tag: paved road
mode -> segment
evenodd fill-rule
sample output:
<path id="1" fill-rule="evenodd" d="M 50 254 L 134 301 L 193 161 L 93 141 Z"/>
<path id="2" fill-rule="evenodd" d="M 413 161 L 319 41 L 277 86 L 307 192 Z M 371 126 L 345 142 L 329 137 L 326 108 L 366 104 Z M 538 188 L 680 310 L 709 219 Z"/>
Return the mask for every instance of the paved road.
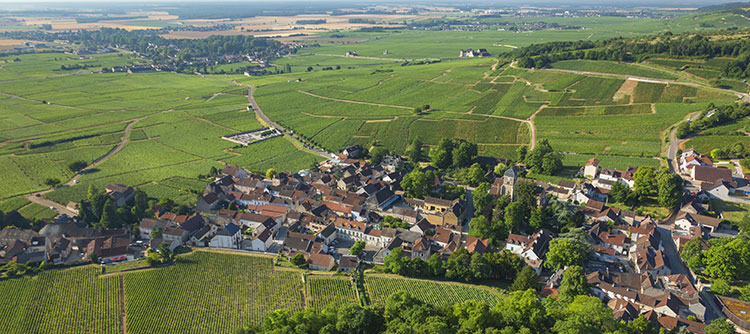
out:
<path id="1" fill-rule="evenodd" d="M 53 207 L 55 211 L 61 214 L 65 214 L 69 216 L 69 217 L 73 217 L 78 215 L 78 213 L 71 210 L 67 209 L 65 205 L 63 205 L 42 197 L 42 193 L 43 194 L 48 192 L 52 190 L 48 190 L 39 193 L 41 197 L 36 197 L 35 194 L 29 195 L 26 196 L 26 199 L 32 202 L 43 206 L 48 208 Z"/>
<path id="2" fill-rule="evenodd" d="M 273 127 L 277 130 L 282 133 L 287 133 L 286 129 L 274 122 L 269 118 L 267 116 L 262 110 L 252 96 L 253 88 L 254 87 L 248 86 L 248 93 L 247 95 L 248 101 L 252 106 L 257 116 L 261 118 L 265 123 Z M 322 157 L 329 159 L 333 156 L 330 154 L 319 149 L 314 147 L 307 147 Z"/>
<path id="3" fill-rule="evenodd" d="M 732 159 L 731 161 L 734 165 L 734 175 L 739 178 L 744 178 L 744 171 L 741 165 L 740 164 L 739 159 Z"/>
<path id="4" fill-rule="evenodd" d="M 663 251 L 668 260 L 671 271 L 671 274 L 684 274 L 693 281 L 692 276 L 680 257 L 673 240 L 670 230 L 662 227 L 658 227 L 658 231 L 662 239 Z M 706 319 L 710 321 L 718 317 L 721 313 L 720 309 L 713 300 L 713 298 L 709 293 L 701 292 L 700 295 L 703 305 L 706 306 Z"/>
<path id="5" fill-rule="evenodd" d="M 669 145 L 667 149 L 667 154 L 668 164 L 671 172 L 679 174 L 679 161 L 677 158 L 677 154 L 678 146 L 680 141 L 676 137 L 677 125 L 672 130 L 669 135 Z M 693 122 L 701 113 L 697 112 L 688 117 L 687 121 Z"/>

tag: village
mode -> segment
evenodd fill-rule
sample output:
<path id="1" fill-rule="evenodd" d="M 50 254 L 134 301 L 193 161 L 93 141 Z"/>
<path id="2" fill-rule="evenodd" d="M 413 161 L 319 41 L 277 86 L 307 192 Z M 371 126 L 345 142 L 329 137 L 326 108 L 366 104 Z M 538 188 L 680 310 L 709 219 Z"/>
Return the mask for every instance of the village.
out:
<path id="1" fill-rule="evenodd" d="M 522 258 L 539 276 L 542 296 L 556 295 L 565 270 L 551 270 L 543 265 L 550 245 L 559 236 L 544 227 L 528 234 L 510 233 L 500 247 L 494 247 L 489 240 L 470 235 L 470 222 L 473 216 L 472 193 L 478 189 L 467 187 L 466 193 L 454 199 L 433 197 L 407 198 L 400 184 L 406 174 L 401 156 L 385 156 L 377 166 L 359 158 L 361 147 L 350 147 L 311 170 L 263 176 L 229 165 L 225 166 L 207 186 L 191 214 L 177 214 L 154 205 L 153 218 L 143 218 L 134 229 L 104 229 L 84 226 L 76 217 L 61 216 L 38 231 L 7 228 L 0 232 L 0 262 L 38 263 L 45 262 L 72 264 L 93 259 L 105 266 L 109 264 L 139 259 L 165 245 L 172 251 L 182 246 L 217 248 L 271 254 L 306 265 L 309 270 L 353 273 L 373 265 L 382 265 L 389 254 L 398 248 L 409 258 L 427 260 L 435 253 L 445 261 L 461 247 L 472 253 L 508 251 Z M 679 207 L 667 219 L 661 220 L 609 206 L 609 194 L 615 185 L 633 187 L 637 167 L 624 170 L 600 168 L 598 159 L 592 158 L 577 172 L 582 182 L 564 181 L 554 184 L 522 178 L 523 164 L 513 164 L 498 175 L 491 170 L 484 176 L 493 181 L 488 194 L 496 199 L 506 195 L 513 200 L 522 182 L 531 182 L 537 206 L 544 207 L 555 201 L 573 204 L 586 217 L 582 229 L 591 245 L 584 271 L 593 294 L 607 303 L 617 318 L 627 322 L 641 315 L 669 330 L 683 325 L 692 333 L 703 333 L 704 321 L 726 316 L 744 330 L 750 330 L 745 313 L 750 303 L 724 297 L 715 298 L 706 284 L 701 283 L 680 257 L 679 251 L 687 242 L 736 235 L 737 231 L 723 224 L 721 219 L 709 216 L 711 199 L 728 199 L 734 192 L 745 192 L 748 186 L 744 176 L 733 175 L 731 169 L 716 167 L 710 158 L 689 150 L 681 153 L 678 163 L 688 189 Z M 110 184 L 104 192 L 118 208 L 133 200 L 135 189 L 124 185 Z M 508 163 L 502 159 L 477 157 L 489 166 Z M 435 190 L 447 185 L 437 175 L 430 187 Z"/>

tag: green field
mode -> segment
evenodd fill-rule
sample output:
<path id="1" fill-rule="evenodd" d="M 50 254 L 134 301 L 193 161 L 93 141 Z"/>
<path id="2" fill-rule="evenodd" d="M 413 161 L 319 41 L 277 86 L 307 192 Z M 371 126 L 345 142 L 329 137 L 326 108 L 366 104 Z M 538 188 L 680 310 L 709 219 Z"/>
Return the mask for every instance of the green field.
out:
<path id="1" fill-rule="evenodd" d="M 93 266 L 57 271 L 44 272 L 35 277 L 11 279 L 0 282 L 0 293 L 5 300 L 0 305 L 0 326 L 4 333 L 16 333 L 20 334 L 33 333 L 119 333 L 120 297 L 120 285 L 118 277 L 97 278 L 98 267 Z"/>
<path id="2" fill-rule="evenodd" d="M 476 300 L 488 303 L 490 305 L 495 305 L 499 300 L 499 293 L 492 291 L 488 288 L 456 283 L 446 283 L 427 280 L 411 279 L 401 278 L 397 276 L 367 275 L 365 278 L 365 288 L 371 303 L 378 304 L 384 304 L 386 300 L 391 294 L 400 290 L 404 290 L 409 292 L 417 299 L 436 306 L 445 306 L 470 300 Z"/>
<path id="3" fill-rule="evenodd" d="M 541 30 L 530 32 L 495 31 L 435 31 L 396 29 L 374 32 L 349 31 L 323 32 L 311 38 L 321 40 L 319 47 L 302 48 L 292 55 L 272 61 L 279 70 L 291 66 L 292 73 L 254 77 L 235 75 L 190 75 L 170 73 L 110 73 L 107 68 L 146 61 L 127 52 L 82 56 L 60 53 L 42 53 L 0 57 L 0 200 L 47 189 L 44 181 L 52 177 L 65 183 L 74 175 L 66 166 L 80 160 L 91 163 L 118 147 L 117 151 L 80 178 L 79 184 L 49 192 L 48 197 L 61 203 L 82 199 L 89 185 L 101 188 L 112 181 L 139 187 L 153 197 L 170 197 L 183 204 L 193 204 L 197 185 L 169 182 L 178 179 L 206 182 L 198 176 L 229 162 L 261 173 L 270 168 L 287 171 L 303 169 L 322 158 L 303 149 L 301 143 L 288 136 L 245 147 L 219 139 L 225 135 L 263 126 L 247 107 L 247 85 L 255 86 L 254 95 L 264 112 L 277 123 L 294 132 L 305 142 L 335 153 L 348 145 L 381 145 L 399 154 L 417 137 L 429 146 L 446 136 L 476 142 L 482 155 L 514 158 L 517 147 L 531 144 L 531 116 L 538 139 L 548 139 L 558 151 L 582 154 L 602 154 L 622 160 L 658 156 L 661 151 L 660 133 L 706 103 L 728 103 L 737 98 L 731 93 L 710 86 L 743 89 L 744 84 L 715 76 L 728 59 L 696 60 L 652 59 L 636 64 L 581 60 L 561 61 L 552 65 L 557 69 L 517 69 L 494 57 L 505 51 L 535 43 L 634 36 L 669 30 L 673 32 L 697 31 L 747 25 L 738 14 L 697 13 L 666 20 L 605 17 L 593 18 L 542 18 L 545 22 L 578 27 L 582 29 Z M 487 47 L 492 58 L 457 59 L 459 49 Z M 480 18 L 487 24 L 536 22 L 528 18 Z M 250 63 L 214 65 L 212 71 L 237 69 Z M 627 75 L 677 82 L 627 81 Z M 442 59 L 427 66 L 403 59 Z M 162 26 L 169 21 L 132 21 L 136 24 Z M 363 57 L 344 57 L 345 51 L 355 51 Z M 63 66 L 87 66 L 82 70 L 63 70 Z M 568 73 L 560 70 L 598 72 L 603 74 Z M 427 104 L 430 110 L 416 113 Z"/>
<path id="4" fill-rule="evenodd" d="M 348 303 L 359 303 L 355 290 L 354 284 L 351 281 L 351 277 L 347 276 L 308 275 L 305 282 L 306 296 L 305 300 L 307 307 L 320 310 L 331 304 L 340 305 Z"/>
<path id="5" fill-rule="evenodd" d="M 303 285 L 302 270 L 274 267 L 272 257 L 204 250 L 195 250 L 190 253 L 178 256 L 175 264 L 162 268 L 144 270 L 141 262 L 109 266 L 105 275 L 97 276 L 99 267 L 91 265 L 70 269 L 50 270 L 31 278 L 17 278 L 0 281 L 0 290 L 6 298 L 0 307 L 0 326 L 4 333 L 120 333 L 121 302 L 124 297 L 124 317 L 128 333 L 231 333 L 243 326 L 260 323 L 274 309 L 301 310 L 304 306 L 319 310 L 330 304 L 359 303 L 349 276 L 330 276 L 326 274 L 307 275 Z M 390 294 L 401 289 L 409 291 L 421 300 L 438 305 L 448 305 L 456 302 L 475 299 L 494 305 L 499 299 L 499 294 L 485 287 L 457 283 L 424 281 L 393 276 L 366 275 L 365 285 L 372 303 L 383 303 Z"/>
<path id="6" fill-rule="evenodd" d="M 152 197 L 172 197 L 179 203 L 192 204 L 196 196 L 189 191 L 202 188 L 179 186 L 168 181 L 176 178 L 184 178 L 206 183 L 196 179 L 199 174 L 206 174 L 211 167 L 218 167 L 230 162 L 260 172 L 272 167 L 278 170 L 296 171 L 321 158 L 297 149 L 290 140 L 279 138 L 264 142 L 261 147 L 240 147 L 219 137 L 262 127 L 252 112 L 244 110 L 247 104 L 247 88 L 231 83 L 229 79 L 210 80 L 191 75 L 164 73 L 129 74 L 121 73 L 74 73 L 62 76 L 42 77 L 44 73 L 55 75 L 52 64 L 55 58 L 70 57 L 63 54 L 22 55 L 21 60 L 5 64 L 0 71 L 0 110 L 0 199 L 48 188 L 43 181 L 53 177 L 65 183 L 74 175 L 66 166 L 75 161 L 92 162 L 104 156 L 127 138 L 122 150 L 104 160 L 89 173 L 81 176 L 79 184 L 58 189 L 47 196 L 61 203 L 81 199 L 90 183 L 102 189 L 107 183 L 115 182 L 142 187 Z M 101 63 L 110 66 L 118 61 L 128 61 L 128 56 L 102 55 Z M 25 76 L 24 80 L 12 80 L 20 76 Z M 125 139 L 126 129 L 131 131 Z"/>

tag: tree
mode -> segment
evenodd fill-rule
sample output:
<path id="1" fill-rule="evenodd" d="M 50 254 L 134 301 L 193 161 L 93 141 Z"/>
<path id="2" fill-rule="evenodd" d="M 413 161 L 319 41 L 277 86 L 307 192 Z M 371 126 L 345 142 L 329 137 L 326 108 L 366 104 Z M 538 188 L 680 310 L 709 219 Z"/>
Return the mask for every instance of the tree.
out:
<path id="1" fill-rule="evenodd" d="M 469 225 L 470 229 L 469 230 L 469 235 L 476 237 L 483 238 L 489 238 L 492 234 L 492 228 L 493 230 L 492 223 L 483 215 L 477 215 L 470 220 Z"/>
<path id="2" fill-rule="evenodd" d="M 655 178 L 655 170 L 651 167 L 639 167 L 634 175 L 634 188 L 639 197 L 645 196 L 649 196 L 653 194 L 657 191 L 657 184 Z"/>
<path id="3" fill-rule="evenodd" d="M 704 332 L 706 334 L 736 334 L 737 332 L 735 326 L 724 318 L 718 318 L 713 320 L 709 325 L 705 327 Z"/>
<path id="4" fill-rule="evenodd" d="M 433 166 L 440 169 L 444 169 L 450 167 L 453 161 L 452 155 L 453 145 L 452 141 L 447 138 L 442 138 L 437 145 L 433 146 L 430 150 L 429 156 L 432 161 Z"/>
<path id="5" fill-rule="evenodd" d="M 109 198 L 107 198 L 102 211 L 98 225 L 99 227 L 106 228 L 112 228 L 118 226 L 118 220 L 116 216 L 115 207 L 113 201 Z"/>
<path id="6" fill-rule="evenodd" d="M 553 150 L 547 139 L 542 139 L 532 150 L 525 154 L 524 161 L 530 170 L 534 173 L 548 175 L 553 175 L 559 171 L 562 167 L 562 155 L 559 153 Z"/>
<path id="7" fill-rule="evenodd" d="M 734 238 L 729 238 L 713 239 L 714 243 L 707 251 L 703 252 L 703 261 L 705 268 L 704 273 L 710 277 L 719 278 L 727 280 L 735 280 L 750 276 L 750 240 L 747 236 L 741 235 Z"/>
<path id="8" fill-rule="evenodd" d="M 554 238 L 550 243 L 549 249 L 546 255 L 545 266 L 551 269 L 556 270 L 573 265 L 583 266 L 588 254 L 588 247 L 576 241 L 566 238 Z"/>
<path id="9" fill-rule="evenodd" d="M 635 319 L 631 321 L 627 324 L 627 334 L 658 334 L 659 332 L 658 328 L 653 325 L 653 323 L 646 318 L 641 314 Z"/>
<path id="10" fill-rule="evenodd" d="M 296 253 L 290 260 L 290 262 L 294 265 L 300 267 L 306 264 L 308 262 L 307 261 L 302 253 Z"/>
<path id="11" fill-rule="evenodd" d="M 614 182 L 611 188 L 610 193 L 610 197 L 616 202 L 622 203 L 628 205 L 635 205 L 635 199 L 636 201 L 635 193 L 631 190 L 629 186 L 621 182 Z"/>
<path id="12" fill-rule="evenodd" d="M 434 176 L 431 172 L 425 173 L 418 169 L 414 169 L 408 174 L 404 176 L 400 184 L 405 193 L 406 197 L 413 198 L 423 198 L 429 194 L 432 188 L 434 181 Z"/>
<path id="13" fill-rule="evenodd" d="M 475 163 L 469 167 L 465 169 L 460 173 L 459 178 L 462 182 L 466 183 L 472 186 L 476 186 L 481 183 L 485 181 L 485 172 L 482 168 L 478 163 Z"/>
<path id="14" fill-rule="evenodd" d="M 591 289 L 588 284 L 586 276 L 582 267 L 577 265 L 571 265 L 564 272 L 562 281 L 558 290 L 562 297 L 570 297 L 570 298 L 581 295 L 588 295 Z"/>
<path id="15" fill-rule="evenodd" d="M 267 179 L 272 179 L 276 176 L 277 172 L 275 169 L 271 168 L 270 168 L 266 171 L 265 175 Z"/>
<path id="16" fill-rule="evenodd" d="M 415 164 L 423 160 L 423 143 L 419 138 L 415 138 L 409 146 L 406 151 L 406 153 L 409 158 L 411 162 Z"/>
<path id="17" fill-rule="evenodd" d="M 731 292 L 731 288 L 727 281 L 723 279 L 714 279 L 711 285 L 711 291 L 721 295 L 726 295 L 730 293 Z"/>
<path id="18" fill-rule="evenodd" d="M 92 183 L 88 188 L 87 194 L 89 201 L 94 202 L 94 199 L 99 193 L 95 186 Z"/>
<path id="19" fill-rule="evenodd" d="M 678 175 L 670 172 L 665 168 L 660 170 L 657 176 L 657 187 L 658 189 L 657 198 L 660 205 L 667 208 L 673 208 L 681 203 L 683 193 L 682 182 L 683 184 L 682 178 Z"/>
<path id="20" fill-rule="evenodd" d="M 446 270 L 445 277 L 451 280 L 469 282 L 473 280 L 474 276 L 470 266 L 471 262 L 471 254 L 464 248 L 460 248 L 451 254 L 445 266 Z"/>
<path id="21" fill-rule="evenodd" d="M 699 272 L 702 267 L 703 267 L 702 256 L 703 241 L 702 238 L 693 238 L 685 244 L 682 248 L 680 252 L 681 257 L 685 262 L 688 267 L 695 272 Z"/>
<path id="22" fill-rule="evenodd" d="M 522 203 L 524 208 L 524 216 L 526 216 L 529 212 L 537 207 L 537 198 L 535 192 L 537 188 L 536 184 L 529 181 L 518 181 L 514 187 L 513 195 L 514 195 L 516 201 Z"/>
<path id="23" fill-rule="evenodd" d="M 61 181 L 59 179 L 55 178 L 47 178 L 44 182 L 44 184 L 53 188 L 54 188 L 60 185 L 61 183 Z"/>
<path id="24" fill-rule="evenodd" d="M 387 270 L 392 273 L 402 275 L 408 272 L 408 260 L 405 255 L 401 248 L 397 248 L 392 251 L 388 255 L 384 257 L 384 264 Z"/>
<path id="25" fill-rule="evenodd" d="M 504 217 L 504 223 L 506 230 L 512 233 L 519 233 L 523 224 L 524 215 L 526 211 L 523 203 L 519 202 L 512 202 L 506 207 Z"/>
<path id="26" fill-rule="evenodd" d="M 572 302 L 565 308 L 565 318 L 560 320 L 556 321 L 553 327 L 553 332 L 564 334 L 590 333 L 590 334 L 614 332 L 618 325 L 613 316 L 612 310 L 602 303 L 598 297 L 581 295 L 574 298 Z"/>
<path id="27" fill-rule="evenodd" d="M 378 146 L 379 147 L 374 147 L 370 152 L 370 160 L 371 164 L 376 165 L 380 164 L 385 156 L 389 154 L 389 150 L 384 147 Z"/>
<path id="28" fill-rule="evenodd" d="M 523 145 L 525 146 L 519 146 L 516 151 L 518 158 L 520 161 L 524 161 L 527 155 L 528 151 L 528 150 L 527 146 Z"/>
<path id="29" fill-rule="evenodd" d="M 350 254 L 358 257 L 360 256 L 364 249 L 365 245 L 364 241 L 358 240 L 360 241 L 356 241 L 352 247 L 350 249 Z"/>
<path id="30" fill-rule="evenodd" d="M 494 174 L 501 177 L 508 168 L 505 164 L 501 163 L 498 163 L 493 169 Z"/>
<path id="31" fill-rule="evenodd" d="M 440 254 L 435 253 L 430 256 L 427 262 L 430 272 L 434 277 L 443 277 L 445 274 L 445 265 L 442 259 Z"/>
<path id="32" fill-rule="evenodd" d="M 524 266 L 522 270 L 519 272 L 510 288 L 513 291 L 524 291 L 530 289 L 539 290 L 539 283 L 538 278 L 535 271 L 532 267 L 528 266 Z"/>
<path id="33" fill-rule="evenodd" d="M 88 165 L 85 161 L 80 160 L 70 163 L 68 166 L 69 170 L 75 173 L 83 169 Z"/>
<path id="34" fill-rule="evenodd" d="M 471 143 L 463 140 L 457 148 L 453 153 L 453 163 L 454 167 L 461 168 L 467 167 L 475 161 L 477 157 L 477 150 L 478 152 L 477 144 Z"/>
<path id="35" fill-rule="evenodd" d="M 154 228 L 150 233 L 150 237 L 153 239 L 158 239 L 162 237 L 162 229 L 160 228 Z"/>
<path id="36" fill-rule="evenodd" d="M 474 210 L 484 215 L 487 215 L 491 209 L 492 200 L 492 196 L 489 192 L 490 188 L 490 184 L 485 182 L 476 187 L 472 192 Z"/>

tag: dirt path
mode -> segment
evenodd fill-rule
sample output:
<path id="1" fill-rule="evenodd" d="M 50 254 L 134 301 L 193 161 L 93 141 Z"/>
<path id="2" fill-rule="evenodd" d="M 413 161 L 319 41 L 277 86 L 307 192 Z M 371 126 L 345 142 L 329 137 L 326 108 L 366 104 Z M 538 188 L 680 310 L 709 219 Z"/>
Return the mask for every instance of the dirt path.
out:
<path id="1" fill-rule="evenodd" d="M 95 167 L 111 157 L 121 151 L 129 141 L 130 132 L 134 124 L 141 120 L 156 114 L 151 114 L 132 120 L 126 127 L 121 142 L 114 147 L 108 153 L 94 161 L 83 169 L 62 186 L 72 186 L 76 184 L 78 179 L 81 175 Z M 60 204 L 45 198 L 42 196 L 54 190 L 54 188 L 50 188 L 42 191 L 31 193 L 25 196 L 27 200 L 48 207 L 54 207 L 58 212 L 67 214 L 72 217 L 78 214 L 78 212 L 68 209 L 64 204 Z M 172 111 L 172 109 L 162 111 L 162 113 Z"/>
<path id="2" fill-rule="evenodd" d="M 349 100 L 327 97 L 301 90 L 298 90 L 298 92 L 311 96 L 323 99 L 335 101 L 342 102 L 357 104 L 371 105 L 375 106 L 388 107 L 398 108 L 412 110 L 416 108 L 403 106 L 384 104 L 377 103 L 358 101 Z"/>
<path id="3" fill-rule="evenodd" d="M 124 275 L 120 273 L 119 277 L 120 293 L 121 309 L 121 313 L 119 318 L 120 324 L 120 334 L 127 334 L 126 321 L 126 314 L 124 284 Z"/>
<path id="4" fill-rule="evenodd" d="M 390 61 L 392 62 L 407 61 L 406 59 L 396 58 L 384 58 L 380 57 L 360 56 L 348 56 L 344 55 L 326 54 L 315 54 L 313 55 L 322 56 L 338 57 L 345 58 L 356 58 L 360 59 L 381 60 Z"/>

